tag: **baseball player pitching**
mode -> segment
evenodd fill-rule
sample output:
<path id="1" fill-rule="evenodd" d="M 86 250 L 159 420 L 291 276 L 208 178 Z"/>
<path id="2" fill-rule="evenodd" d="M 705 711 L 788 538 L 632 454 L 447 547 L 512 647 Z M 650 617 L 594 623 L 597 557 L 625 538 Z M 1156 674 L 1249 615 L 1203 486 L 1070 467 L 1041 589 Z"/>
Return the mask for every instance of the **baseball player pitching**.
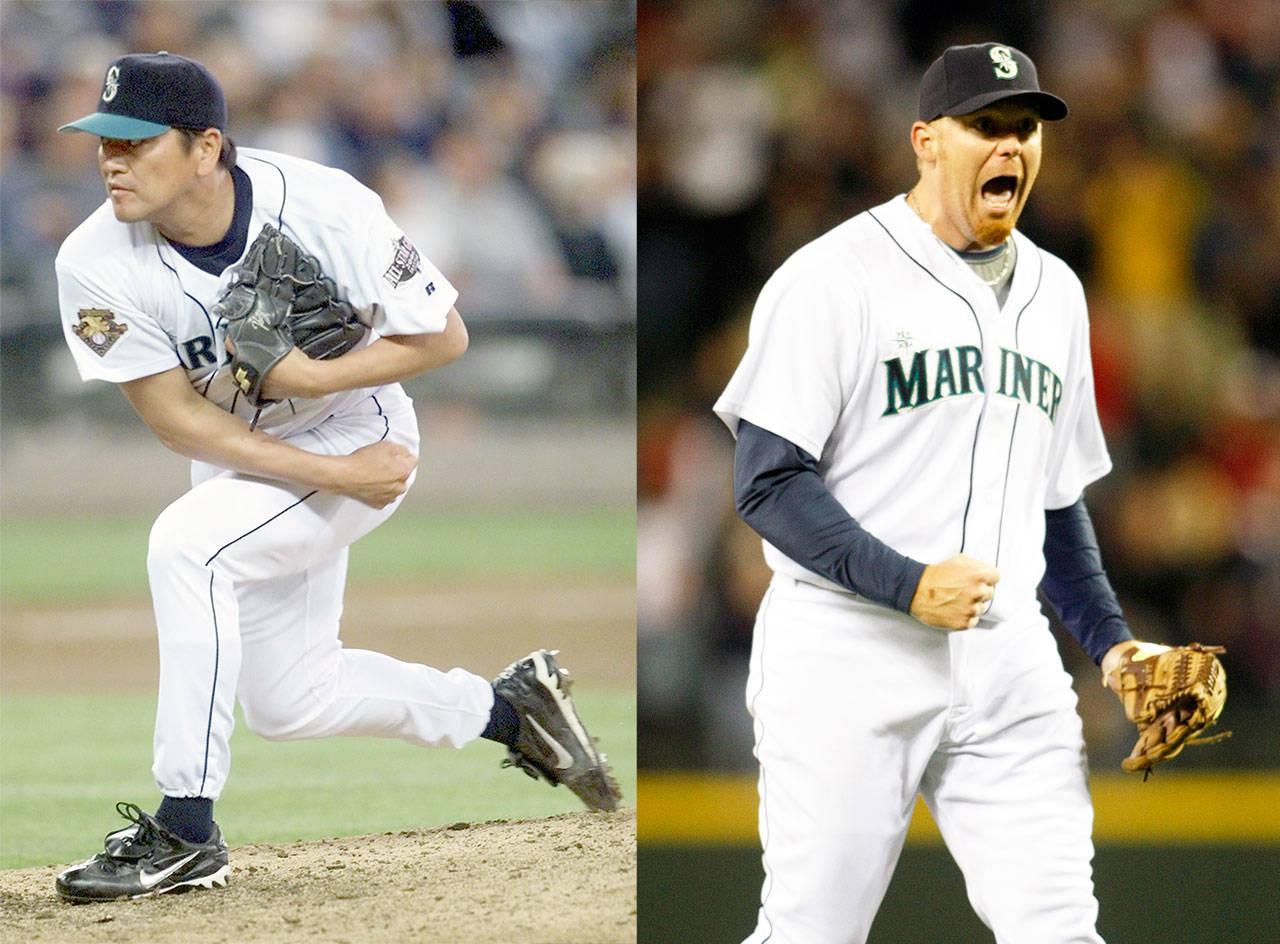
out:
<path id="1" fill-rule="evenodd" d="M 507 764 L 570 789 L 592 809 L 614 809 L 619 791 L 573 706 L 567 676 L 545 649 L 516 662 L 492 681 L 455 667 L 447 672 L 341 646 L 338 633 L 349 545 L 390 517 L 414 479 L 420 437 L 413 407 L 399 383 L 462 356 L 469 342 L 453 288 L 388 217 L 378 196 L 341 171 L 274 152 L 236 147 L 226 135 L 226 102 L 216 77 L 190 58 L 163 53 L 126 55 L 109 64 L 95 112 L 60 129 L 96 134 L 107 201 L 66 239 L 55 262 L 65 337 L 83 378 L 115 382 L 164 446 L 192 459 L 192 489 L 162 512 L 151 531 L 147 563 L 158 636 L 160 671 L 153 772 L 162 798 L 153 816 L 130 802 L 116 805 L 130 824 L 106 837 L 104 851 L 57 876 L 56 892 L 71 902 L 113 900 L 226 884 L 231 866 L 212 808 L 228 779 L 234 702 L 239 699 L 248 727 L 270 740 L 352 735 L 394 737 L 427 747 L 459 747 L 481 737 L 507 745 Z"/>
<path id="2" fill-rule="evenodd" d="M 774 575 L 756 620 L 747 693 L 759 766 L 759 824 L 766 876 L 752 944 L 851 944 L 865 940 L 900 853 L 917 793 L 923 797 L 964 875 L 971 905 L 1000 942 L 1097 944 L 1090 801 L 1077 701 L 1036 596 L 1039 587 L 1117 692 L 1148 686 L 1137 671 L 1168 649 L 1134 642 L 1101 565 L 1082 491 L 1111 468 L 1094 401 L 1086 305 L 1081 283 L 1066 265 L 1014 229 L 1041 168 L 1043 123 L 1066 117 L 1066 103 L 1041 89 L 1032 60 L 1012 46 L 987 43 L 950 47 L 926 70 L 910 135 L 920 175 L 910 192 L 863 212 L 798 250 L 765 284 L 754 310 L 746 353 L 714 409 L 736 435 L 734 487 L 738 512 L 761 536 Z M 1178 751 L 1188 731 L 1204 721 L 1185 700 L 1147 725 L 1125 769 L 1141 769 Z M 1213 654 L 1197 648 L 1205 690 L 1226 692 Z"/>

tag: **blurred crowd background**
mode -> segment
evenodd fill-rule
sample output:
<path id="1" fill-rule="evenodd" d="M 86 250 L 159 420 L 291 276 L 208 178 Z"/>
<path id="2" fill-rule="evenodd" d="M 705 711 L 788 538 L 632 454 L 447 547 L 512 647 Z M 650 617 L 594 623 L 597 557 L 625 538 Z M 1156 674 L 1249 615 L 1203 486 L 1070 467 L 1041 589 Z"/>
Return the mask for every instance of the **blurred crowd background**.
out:
<path id="1" fill-rule="evenodd" d="M 986 0 L 941 6 L 925 0 L 545 0 L 533 2 L 71 2 L 0 2 L 0 392 L 4 437 L 43 435 L 80 417 L 138 425 L 123 398 L 78 381 L 58 329 L 53 259 L 61 240 L 103 200 L 93 138 L 54 130 L 94 108 L 107 62 L 125 52 L 166 49 L 204 61 L 222 80 L 229 99 L 231 137 L 240 145 L 278 149 L 344 168 L 382 193 L 392 217 L 463 292 L 459 305 L 475 339 L 465 370 L 428 375 L 431 394 L 516 413 L 636 417 L 641 764 L 751 769 L 751 732 L 741 696 L 754 612 L 769 576 L 756 539 L 731 509 L 731 438 L 709 410 L 744 349 L 750 308 L 764 280 L 796 248 L 852 215 L 908 189 L 916 178 L 908 137 L 922 71 L 949 43 L 999 40 L 1034 57 L 1044 86 L 1069 102 L 1070 118 L 1045 129 L 1045 162 L 1020 228 L 1080 274 L 1090 301 L 1098 400 L 1116 470 L 1087 494 L 1109 571 L 1139 638 L 1224 643 L 1232 694 L 1223 723 L 1237 732 L 1230 741 L 1187 755 L 1187 765 L 1275 763 L 1280 747 L 1280 327 L 1280 5 L 1270 0 Z M 1095 768 L 1110 769 L 1126 751 L 1131 730 L 1074 641 L 1055 626 L 1080 695 Z"/>
<path id="2" fill-rule="evenodd" d="M 436 401 L 451 396 L 502 411 L 605 415 L 629 423 L 634 409 L 635 182 L 634 5 L 626 0 L 551 0 L 534 4 L 493 2 L 382 2 L 287 0 L 276 2 L 4 2 L 0 12 L 0 387 L 6 434 L 19 434 L 37 424 L 65 424 L 77 415 L 112 416 L 137 426 L 124 398 L 78 381 L 60 333 L 53 261 L 61 240 L 105 199 L 92 135 L 55 133 L 58 126 L 94 110 L 108 63 L 122 53 L 166 50 L 200 60 L 218 76 L 228 97 L 230 137 L 239 145 L 279 150 L 345 169 L 381 194 L 393 219 L 461 291 L 459 306 L 474 338 L 465 368 L 422 377 Z"/>
<path id="3" fill-rule="evenodd" d="M 1225 644 L 1230 694 L 1222 725 L 1234 739 L 1184 756 L 1186 765 L 1275 765 L 1280 752 L 1275 712 L 1280 705 L 1280 5 L 1270 0 L 1015 0 L 943 4 L 914 0 L 645 0 L 638 9 L 639 401 L 639 645 L 642 766 L 752 769 L 751 731 L 742 696 L 754 616 L 769 577 L 755 536 L 732 512 L 732 438 L 709 410 L 745 348 L 749 311 L 764 280 L 791 252 L 843 220 L 910 188 L 917 178 L 908 136 L 923 70 L 948 44 L 993 41 L 1015 45 L 1036 60 L 1042 85 L 1069 102 L 1069 119 L 1045 127 L 1044 165 L 1019 227 L 1081 275 L 1090 304 L 1097 396 L 1115 470 L 1087 494 L 1110 575 L 1138 639 Z M 1055 626 L 1064 660 L 1076 678 L 1094 770 L 1114 771 L 1134 738 L 1115 698 L 1099 686 L 1095 668 L 1068 633 Z"/>

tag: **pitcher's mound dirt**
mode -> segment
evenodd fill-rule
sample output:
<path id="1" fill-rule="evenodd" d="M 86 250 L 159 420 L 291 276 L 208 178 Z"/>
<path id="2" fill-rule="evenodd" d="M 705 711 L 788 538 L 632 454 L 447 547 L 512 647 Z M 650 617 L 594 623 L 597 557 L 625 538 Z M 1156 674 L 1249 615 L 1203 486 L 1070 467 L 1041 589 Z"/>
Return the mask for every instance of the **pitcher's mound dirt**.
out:
<path id="1" fill-rule="evenodd" d="M 628 944 L 636 941 L 636 814 L 631 808 L 611 813 L 576 812 L 537 820 L 499 821 L 299 843 L 233 846 L 231 883 L 227 888 L 96 905 L 68 905 L 55 898 L 53 880 L 60 867 L 0 871 L 0 940 L 36 944 L 146 941 L 155 944 L 246 944 L 295 941 L 310 944 L 511 944 Z"/>

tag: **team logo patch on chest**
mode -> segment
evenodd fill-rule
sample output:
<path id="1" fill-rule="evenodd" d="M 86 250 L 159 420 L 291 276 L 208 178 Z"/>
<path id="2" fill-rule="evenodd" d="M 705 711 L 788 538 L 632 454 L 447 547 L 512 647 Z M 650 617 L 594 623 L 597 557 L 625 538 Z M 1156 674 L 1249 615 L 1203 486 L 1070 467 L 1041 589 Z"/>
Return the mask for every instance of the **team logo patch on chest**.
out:
<path id="1" fill-rule="evenodd" d="M 394 244 L 394 255 L 391 265 L 383 274 L 383 278 L 394 288 L 409 280 L 421 270 L 421 257 L 417 249 L 405 236 L 401 236 Z"/>
<path id="2" fill-rule="evenodd" d="M 78 314 L 79 321 L 73 328 L 74 333 L 95 353 L 100 357 L 105 356 L 118 339 L 128 330 L 128 325 L 116 322 L 114 313 L 106 309 L 79 309 Z"/>

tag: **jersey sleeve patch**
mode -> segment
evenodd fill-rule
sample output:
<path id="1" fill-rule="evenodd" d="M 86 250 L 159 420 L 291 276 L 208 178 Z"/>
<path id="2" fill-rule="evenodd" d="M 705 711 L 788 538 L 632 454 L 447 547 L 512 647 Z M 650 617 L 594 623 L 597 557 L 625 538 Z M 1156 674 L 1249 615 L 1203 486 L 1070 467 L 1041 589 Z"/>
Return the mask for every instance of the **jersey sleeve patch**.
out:
<path id="1" fill-rule="evenodd" d="M 128 329 L 128 324 L 117 322 L 115 314 L 111 310 L 95 308 L 83 308 L 78 310 L 78 321 L 72 330 L 98 357 L 104 357 L 117 341 Z"/>
<path id="2" fill-rule="evenodd" d="M 383 278 L 394 288 L 408 281 L 421 270 L 421 257 L 419 252 L 406 236 L 402 235 L 393 243 L 393 259 L 390 265 L 383 274 Z"/>

